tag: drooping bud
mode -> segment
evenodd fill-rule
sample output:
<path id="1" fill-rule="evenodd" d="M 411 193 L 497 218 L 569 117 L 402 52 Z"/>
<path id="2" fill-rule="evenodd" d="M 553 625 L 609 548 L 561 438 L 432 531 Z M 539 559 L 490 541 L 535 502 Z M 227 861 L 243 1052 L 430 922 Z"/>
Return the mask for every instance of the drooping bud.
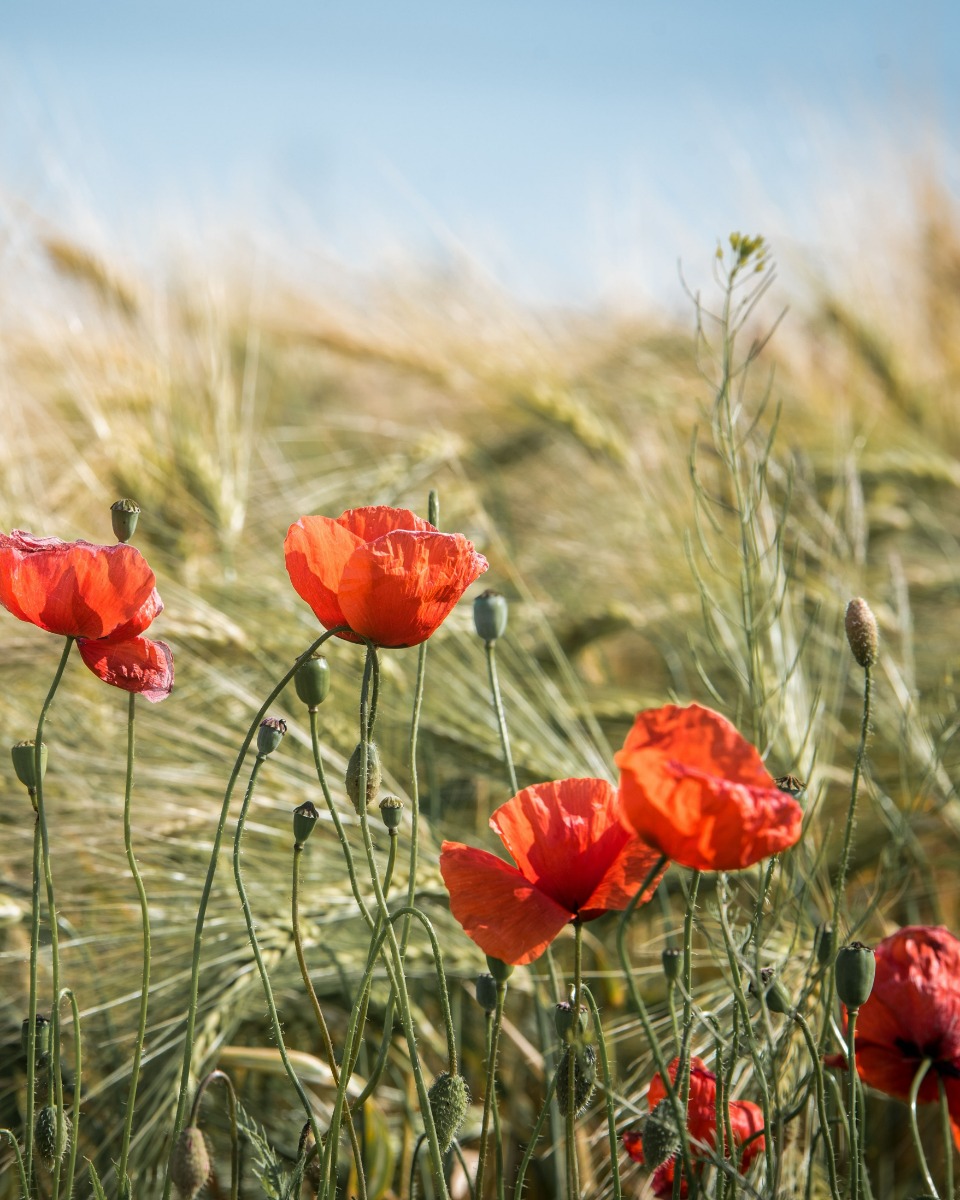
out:
<path id="1" fill-rule="evenodd" d="M 671 1105 L 667 1100 L 662 1100 L 653 1108 L 643 1124 L 642 1133 L 643 1160 L 652 1170 L 678 1153 L 681 1147 L 679 1134 Z"/>
<path id="2" fill-rule="evenodd" d="M 502 983 L 507 981 L 514 971 L 514 966 L 492 956 L 486 954 L 486 960 L 488 968 L 490 972 L 498 983 Z"/>
<path id="3" fill-rule="evenodd" d="M 382 798 L 379 805 L 382 819 L 385 827 L 392 832 L 398 829 L 402 820 L 403 801 L 398 797 L 393 795 L 387 795 Z"/>
<path id="4" fill-rule="evenodd" d="M 683 955 L 681 951 L 674 947 L 666 947 L 661 954 L 662 969 L 668 984 L 673 984 L 679 979 L 682 966 Z"/>
<path id="5" fill-rule="evenodd" d="M 293 829 L 296 846 L 302 847 L 311 835 L 319 817 L 319 813 L 315 805 L 310 801 L 306 801 L 293 810 Z"/>
<path id="6" fill-rule="evenodd" d="M 347 794 L 359 814 L 361 810 L 361 793 L 362 743 L 358 743 L 349 760 L 345 778 L 345 786 Z M 381 769 L 378 751 L 375 743 L 367 742 L 367 770 L 365 808 L 375 799 L 381 783 Z"/>
<path id="7" fill-rule="evenodd" d="M 477 634 L 488 645 L 502 637 L 507 627 L 508 613 L 508 604 L 505 596 L 493 590 L 487 590 L 477 597 L 474 603 L 474 621 Z"/>
<path id="8" fill-rule="evenodd" d="M 865 599 L 855 598 L 848 603 L 845 615 L 845 628 L 847 639 L 856 662 L 864 669 L 873 665 L 877 659 L 879 635 L 876 619 Z"/>
<path id="9" fill-rule="evenodd" d="M 493 975 L 488 973 L 482 973 L 477 976 L 476 987 L 476 998 L 479 1005 L 488 1013 L 492 1013 L 496 1010 L 498 999 L 498 987 L 497 982 Z"/>
<path id="10" fill-rule="evenodd" d="M 566 1117 L 571 1111 L 575 1117 L 580 1116 L 588 1105 L 596 1083 L 596 1053 L 591 1045 L 573 1045 L 566 1047 L 560 1057 L 556 1077 L 556 1098 L 561 1115 Z M 573 1089 L 571 1094 L 570 1085 L 570 1066 L 571 1058 L 573 1063 Z"/>
<path id="11" fill-rule="evenodd" d="M 460 1074 L 453 1075 L 448 1072 L 440 1072 L 427 1093 L 441 1152 L 446 1152 L 463 1123 L 469 1104 L 470 1097 L 466 1082 Z"/>
<path id="12" fill-rule="evenodd" d="M 66 1113 L 63 1114 L 63 1143 L 57 1156 L 57 1109 L 51 1105 L 45 1105 L 39 1110 L 34 1126 L 34 1147 L 39 1160 L 46 1170 L 53 1170 L 69 1145 L 71 1134 L 71 1123 Z"/>
<path id="13" fill-rule="evenodd" d="M 571 1002 L 559 1002 L 555 1008 L 555 1026 L 558 1037 L 564 1042 L 571 1043 L 585 1033 L 589 1024 L 589 1012 L 586 1006 L 580 1005 L 578 1020 Z"/>
<path id="14" fill-rule="evenodd" d="M 298 667 L 294 675 L 294 683 L 297 696 L 311 711 L 315 711 L 326 698 L 329 693 L 331 676 L 329 664 L 323 655 L 316 653 Z"/>
<path id="15" fill-rule="evenodd" d="M 119 542 L 126 543 L 131 539 L 136 529 L 141 509 L 134 500 L 127 498 L 116 500 L 111 506 L 111 516 L 113 531 Z"/>
<path id="16" fill-rule="evenodd" d="M 211 1167 L 206 1141 L 200 1129 L 193 1125 L 184 1127 L 179 1137 L 170 1160 L 170 1178 L 184 1200 L 193 1200 L 209 1178 Z"/>
<path id="17" fill-rule="evenodd" d="M 19 781 L 32 793 L 36 791 L 37 786 L 36 763 L 36 744 L 34 740 L 24 740 L 11 747 L 11 756 L 15 772 Z M 41 742 L 40 753 L 40 780 L 45 776 L 48 752 L 46 744 Z"/>
<path id="18" fill-rule="evenodd" d="M 35 1063 L 41 1064 L 50 1053 L 52 1033 L 51 1021 L 47 1016 L 37 1013 L 35 1020 Z M 21 1046 L 24 1060 L 27 1056 L 29 1047 L 29 1018 L 25 1018 L 21 1026 Z"/>
<path id="19" fill-rule="evenodd" d="M 849 1009 L 857 1009 L 864 1004 L 872 992 L 876 968 L 874 950 L 857 940 L 841 948 L 836 957 L 836 991 L 842 1003 Z"/>
<path id="20" fill-rule="evenodd" d="M 259 757 L 264 758 L 274 751 L 279 745 L 287 731 L 287 724 L 282 718 L 268 717 L 262 721 L 259 727 L 257 737 L 257 753 Z"/>
<path id="21" fill-rule="evenodd" d="M 833 958 L 835 954 L 835 934 L 831 924 L 825 923 L 817 926 L 814 937 L 816 956 L 821 967 L 826 966 Z"/>

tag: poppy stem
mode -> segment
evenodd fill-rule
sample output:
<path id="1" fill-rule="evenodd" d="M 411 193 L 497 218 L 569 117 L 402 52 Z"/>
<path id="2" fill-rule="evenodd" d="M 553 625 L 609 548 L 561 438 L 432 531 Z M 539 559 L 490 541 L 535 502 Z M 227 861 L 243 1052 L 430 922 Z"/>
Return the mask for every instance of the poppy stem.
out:
<path id="1" fill-rule="evenodd" d="M 40 913 L 41 841 L 39 816 L 37 812 L 34 822 L 32 873 L 32 888 L 29 984 L 29 1002 L 27 1024 L 27 1080 L 24 1134 L 26 1173 L 32 1180 L 34 1120 L 36 1093 L 36 1032 Z M 31 788 L 31 797 L 36 808 L 35 790 Z M 24 1200 L 29 1200 L 30 1192 L 24 1191 Z"/>
<path id="2" fill-rule="evenodd" d="M 945 1195 L 951 1199 L 954 1195 L 954 1166 L 953 1162 L 954 1148 L 947 1094 L 942 1076 L 938 1072 L 937 1076 L 941 1125 L 944 1144 L 945 1183 Z"/>
<path id="3" fill-rule="evenodd" d="M 81 1114 L 81 1098 L 82 1052 L 81 1029 L 79 1008 L 75 997 L 71 988 L 62 988 L 59 999 L 70 998 L 74 1039 L 74 1090 L 72 1112 L 72 1133 L 64 1191 L 65 1200 L 69 1200 L 72 1195 L 78 1149 L 78 1137 Z"/>
<path id="4" fill-rule="evenodd" d="M 24 1158 L 21 1153 L 18 1139 L 11 1129 L 4 1127 L 0 1129 L 0 1135 L 5 1136 L 10 1142 L 16 1158 L 17 1166 L 20 1179 L 21 1193 L 24 1200 L 29 1200 L 30 1194 L 27 1181 L 27 1176 L 25 1168 Z"/>
<path id="5" fill-rule="evenodd" d="M 206 1090 L 212 1082 L 223 1082 L 227 1095 L 228 1118 L 231 1132 L 231 1185 L 230 1194 L 231 1200 L 238 1200 L 240 1172 L 239 1145 L 239 1137 L 237 1119 L 237 1101 L 235 1089 L 229 1075 L 221 1069 L 215 1069 L 207 1074 L 199 1083 L 191 1110 L 189 1125 L 198 1125 L 201 1101 Z"/>
<path id="6" fill-rule="evenodd" d="M 151 957 L 151 944 L 149 914 L 147 895 L 132 846 L 131 811 L 135 742 L 135 710 L 136 692 L 130 692 L 128 702 L 126 771 L 124 797 L 124 842 L 128 864 L 137 890 L 140 907 L 143 945 L 142 954 L 141 993 L 137 1034 L 135 1042 L 119 1162 L 116 1168 L 119 1188 L 126 1189 L 126 1173 L 138 1083 L 146 1033 L 149 993 Z"/>
<path id="7" fill-rule="evenodd" d="M 849 1114 L 850 1142 L 850 1200 L 859 1200 L 862 1171 L 862 1130 L 860 1126 L 861 1119 L 858 1113 L 857 1094 L 858 1075 L 855 1054 L 855 1030 L 859 1009 L 851 1007 L 848 1011 L 847 1044 L 847 1059 L 849 1066 L 850 1083 L 848 1104 Z"/>
<path id="8" fill-rule="evenodd" d="M 476 1200 L 482 1200 L 489 1136 L 489 1125 L 491 1112 L 496 1106 L 496 1062 L 500 1032 L 507 988 L 507 980 L 499 980 L 497 984 L 497 995 L 496 1006 L 489 1024 L 487 1054 L 487 1064 L 483 1113 L 480 1138 L 479 1158 L 476 1177 Z"/>
<path id="9" fill-rule="evenodd" d="M 522 1200 L 522 1191 L 526 1173 L 542 1131 L 547 1115 L 550 1110 L 557 1083 L 557 1072 L 552 1072 L 546 1095 L 538 1117 L 530 1137 L 518 1171 L 514 1191 L 515 1200 Z M 483 1200 L 478 1191 L 476 1200 Z"/>
<path id="10" fill-rule="evenodd" d="M 512 754 L 505 712 L 503 704 L 496 663 L 496 649 L 494 641 L 487 641 L 485 647 L 491 693 L 496 713 L 502 749 L 512 795 L 516 795 L 519 790 Z"/>
<path id="11" fill-rule="evenodd" d="M 427 641 L 419 645 L 418 665 L 411 721 L 409 748 L 411 786 L 410 790 L 411 806 L 411 826 L 407 894 L 406 902 L 408 907 L 413 907 L 416 900 L 416 883 L 419 847 L 419 785 L 417 765 L 417 746 L 424 690 Z M 410 935 L 411 925 L 408 917 L 404 923 L 400 937 L 401 955 L 405 954 Z M 431 498 L 435 498 L 436 492 L 430 492 Z"/>
<path id="12" fill-rule="evenodd" d="M 582 990 L 591 1011 L 597 1042 L 602 1074 L 610 1156 L 612 1193 L 613 1200 L 621 1200 L 622 1196 L 619 1162 L 619 1149 L 616 1131 L 616 1117 L 613 1094 L 613 1085 L 603 1028 L 598 1007 L 590 988 L 584 985 Z"/>
<path id="13" fill-rule="evenodd" d="M 926 1058 L 921 1063 L 913 1079 L 909 1095 L 910 1129 L 926 1189 L 932 1197 L 939 1199 L 939 1195 L 930 1172 L 920 1137 L 917 1119 L 917 1100 L 921 1085 L 932 1063 L 932 1059 Z"/>
<path id="14" fill-rule="evenodd" d="M 799 1011 L 795 1011 L 792 1018 L 802 1031 L 810 1057 L 815 1081 L 817 1108 L 821 1134 L 825 1147 L 825 1155 L 832 1200 L 842 1200 L 837 1173 L 832 1134 L 826 1106 L 823 1069 L 820 1055 L 808 1023 Z"/>

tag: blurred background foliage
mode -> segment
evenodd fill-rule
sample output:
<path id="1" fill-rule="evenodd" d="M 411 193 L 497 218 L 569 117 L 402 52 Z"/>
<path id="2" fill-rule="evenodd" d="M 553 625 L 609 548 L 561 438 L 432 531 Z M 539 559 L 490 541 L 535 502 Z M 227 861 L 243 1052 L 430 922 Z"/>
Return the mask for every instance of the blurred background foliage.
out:
<path id="1" fill-rule="evenodd" d="M 133 1165 L 146 1178 L 162 1157 L 179 1064 L 183 993 L 202 874 L 234 749 L 271 684 L 317 634 L 315 618 L 288 585 L 281 543 L 299 515 L 378 503 L 425 510 L 428 489 L 440 490 L 442 527 L 466 533 L 491 562 L 483 581 L 511 598 L 510 628 L 498 658 L 520 781 L 612 773 L 612 757 L 637 709 L 671 700 L 711 703 L 757 739 L 774 776 L 791 772 L 807 780 L 808 835 L 786 900 L 805 945 L 826 912 L 859 724 L 859 677 L 841 633 L 846 600 L 865 595 L 882 627 L 873 738 L 850 887 L 874 937 L 905 920 L 958 924 L 957 609 L 960 587 L 960 213 L 933 185 L 918 192 L 913 223 L 876 250 L 888 271 L 864 263 L 820 276 L 793 263 L 788 286 L 775 280 L 745 319 L 739 361 L 787 314 L 729 397 L 743 439 L 726 455 L 715 403 L 723 348 L 715 322 L 723 289 L 706 289 L 684 318 L 523 310 L 465 270 L 374 278 L 319 276 L 312 291 L 290 283 L 242 246 L 219 272 L 180 261 L 147 278 L 57 234 L 24 227 L 0 307 L 0 528 L 108 542 L 110 502 L 131 495 L 144 509 L 135 541 L 154 567 L 166 608 L 153 629 L 175 649 L 177 686 L 165 704 L 139 706 L 134 834 L 153 914 L 154 987 Z M 106 1174 L 118 1134 L 139 980 L 139 918 L 123 855 L 121 827 L 125 699 L 73 663 L 48 721 L 48 796 L 67 980 L 85 1013 L 84 1153 Z M 419 767 L 424 815 L 421 900 L 441 929 L 468 1079 L 481 1092 L 484 1025 L 471 988 L 483 959 L 447 914 L 435 853 L 444 834 L 496 848 L 485 820 L 508 795 L 480 645 L 465 601 L 430 643 Z M 282 1154 L 294 1155 L 301 1121 L 279 1069 L 229 872 L 222 867 L 205 941 L 200 1058 L 235 1074 L 244 1103 Z M 292 692 L 277 705 L 291 732 L 264 774 L 245 837 L 245 874 L 291 1047 L 313 1056 L 320 1048 L 300 986 L 289 928 L 291 809 L 317 794 L 306 717 Z M 0 760 L 0 1124 L 16 1124 L 20 1092 L 19 1027 L 25 1010 L 32 814 L 7 757 Z M 327 816 L 304 857 L 308 955 L 337 1042 L 366 947 Z M 545 1089 L 544 967 L 516 974 L 504 1032 L 503 1099 L 512 1171 Z M 53 638 L 0 615 L 0 724 L 9 744 L 31 735 L 60 650 Z M 613 930 L 594 924 L 590 976 L 611 1015 L 623 1120 L 639 1110 L 650 1066 L 607 957 Z M 346 820 L 341 774 L 354 743 L 362 652 L 340 641 L 328 647 L 335 684 L 321 714 L 326 765 Z M 410 782 L 407 746 L 416 654 L 385 653 L 380 744 L 388 789 L 405 798 Z M 409 1158 L 398 1115 L 413 1103 L 398 1038 L 395 1061 L 366 1116 L 372 1142 Z M 426 947 L 414 939 L 409 970 L 416 976 L 422 1050 L 431 1072 L 444 1068 L 442 1031 Z M 638 921 L 635 957 L 651 998 L 660 994 L 659 953 L 672 927 L 667 898 Z M 877 1101 L 877 1179 L 911 1181 L 892 1102 Z M 583 1123 L 586 1194 L 604 1191 L 602 1121 Z M 719 1012 L 729 1000 L 703 946 L 699 1002 Z M 384 998 L 380 982 L 361 1077 L 376 1052 Z M 547 1142 L 532 1194 L 556 1194 Z M 322 1063 L 302 1059 L 321 1104 L 331 1098 Z M 742 619 L 745 582 L 758 601 L 751 624 Z M 480 1122 L 475 1106 L 464 1134 L 468 1153 Z"/>

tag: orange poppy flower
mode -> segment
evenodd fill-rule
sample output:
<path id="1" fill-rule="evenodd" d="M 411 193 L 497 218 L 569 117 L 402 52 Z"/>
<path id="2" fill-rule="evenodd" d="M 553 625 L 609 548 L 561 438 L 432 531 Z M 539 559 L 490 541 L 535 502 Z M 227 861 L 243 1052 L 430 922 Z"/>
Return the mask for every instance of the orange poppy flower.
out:
<path id="1" fill-rule="evenodd" d="M 694 1162 L 705 1159 L 702 1151 L 698 1156 L 698 1144 L 713 1149 L 716 1145 L 716 1076 L 698 1056 L 690 1059 L 690 1079 L 687 1110 L 687 1125 L 692 1143 L 691 1151 Z M 764 1150 L 763 1113 L 757 1105 L 748 1101 L 730 1101 L 729 1106 L 730 1125 L 735 1146 L 744 1148 L 739 1153 L 738 1169 L 744 1174 L 753 1159 Z M 653 1194 L 657 1197 L 672 1197 L 677 1158 L 673 1157 L 655 1167 L 652 1180 Z M 643 1163 L 642 1135 L 637 1131 L 627 1131 L 621 1136 L 624 1146 L 633 1161 Z M 657 1072 L 651 1081 L 648 1091 L 648 1104 L 651 1111 L 666 1098 L 667 1093 L 661 1076 Z M 671 1080 L 675 1083 L 679 1060 L 675 1058 L 668 1068 Z M 684 1198 L 688 1193 L 687 1179 L 681 1179 L 680 1194 Z M 727 1147 L 726 1156 L 731 1157 Z"/>
<path id="2" fill-rule="evenodd" d="M 16 617 L 50 632 L 75 638 L 83 662 L 102 680 L 156 702 L 169 694 L 173 684 L 173 661 L 169 646 L 140 636 L 164 607 L 155 588 L 155 576 L 138 550 L 125 544 L 102 546 L 81 541 L 64 542 L 56 538 L 36 538 L 20 530 L 8 535 L 0 533 L 0 603 Z"/>
<path id="3" fill-rule="evenodd" d="M 625 909 L 659 857 L 622 822 L 616 790 L 602 779 L 569 779 L 526 787 L 494 812 L 489 822 L 516 863 L 512 865 L 492 853 L 445 840 L 440 855 L 440 870 L 450 895 L 451 911 L 467 933 L 487 954 L 517 966 L 536 959 L 571 919 L 591 920 L 608 911 Z M 644 902 L 652 896 L 659 878 L 644 892 Z"/>
<path id="4" fill-rule="evenodd" d="M 285 541 L 285 563 L 295 590 L 307 602 L 326 629 L 345 624 L 354 632 L 337 635 L 355 643 L 365 636 L 382 647 L 395 648 L 417 645 L 431 636 L 452 610 L 468 586 L 487 569 L 487 561 L 462 534 L 445 534 L 408 510 L 381 506 L 350 509 L 336 519 L 305 515 L 289 528 Z"/>
<path id="5" fill-rule="evenodd" d="M 907 1100 L 915 1074 L 925 1059 L 933 1060 L 917 1094 L 920 1101 L 938 1101 L 938 1076 L 944 1083 L 955 1141 L 960 1145 L 960 940 L 943 927 L 907 926 L 880 942 L 875 948 L 876 974 L 872 993 L 859 1010 L 855 1036 L 855 1049 L 858 1073 L 866 1083 L 891 1096 Z"/>
<path id="6" fill-rule="evenodd" d="M 739 870 L 794 845 L 801 835 L 802 810 L 796 801 L 777 787 L 754 747 L 744 740 L 731 723 L 712 710 L 694 704 L 685 708 L 669 705 L 639 713 L 622 749 L 614 757 L 621 771 L 620 791 L 624 812 L 640 837 L 678 863 L 696 870 Z"/>

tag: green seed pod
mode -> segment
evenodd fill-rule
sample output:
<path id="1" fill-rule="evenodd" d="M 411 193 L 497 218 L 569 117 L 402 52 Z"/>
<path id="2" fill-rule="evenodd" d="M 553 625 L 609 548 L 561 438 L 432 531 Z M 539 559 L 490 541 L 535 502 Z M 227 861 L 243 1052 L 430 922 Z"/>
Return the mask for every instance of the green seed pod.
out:
<path id="1" fill-rule="evenodd" d="M 393 795 L 386 795 L 381 800 L 379 806 L 383 823 L 388 830 L 393 831 L 398 829 L 402 820 L 403 803 L 400 798 Z"/>
<path id="2" fill-rule="evenodd" d="M 498 983 L 502 983 L 507 981 L 514 971 L 514 966 L 492 956 L 486 954 L 486 960 L 488 969 Z"/>
<path id="3" fill-rule="evenodd" d="M 679 949 L 668 947 L 662 951 L 661 956 L 662 968 L 668 984 L 673 984 L 679 979 L 682 966 L 683 956 Z"/>
<path id="4" fill-rule="evenodd" d="M 34 1127 L 34 1143 L 37 1157 L 46 1170 L 53 1170 L 69 1145 L 71 1133 L 70 1122 L 66 1114 L 63 1114 L 63 1128 L 64 1132 L 63 1143 L 58 1157 L 56 1144 L 57 1126 L 57 1109 L 51 1105 L 46 1105 L 39 1110 Z"/>
<path id="5" fill-rule="evenodd" d="M 492 1013 L 496 1010 L 498 999 L 498 987 L 497 982 L 493 975 L 488 973 L 482 973 L 477 977 L 476 986 L 476 998 L 479 1005 L 488 1013 Z"/>
<path id="6" fill-rule="evenodd" d="M 469 1104 L 470 1098 L 466 1082 L 462 1076 L 443 1072 L 438 1075 L 429 1089 L 428 1096 L 430 1107 L 433 1117 L 441 1152 L 446 1152 L 463 1123 Z"/>
<path id="7" fill-rule="evenodd" d="M 323 655 L 316 653 L 298 667 L 294 675 L 294 683 L 297 697 L 314 712 L 329 694 L 331 674 L 329 664 Z"/>
<path id="8" fill-rule="evenodd" d="M 35 751 L 36 744 L 34 740 L 24 740 L 11 747 L 11 756 L 15 772 L 19 781 L 31 792 L 35 792 L 37 787 Z M 47 745 L 42 742 L 40 752 L 40 775 L 41 781 L 45 774 L 47 763 Z"/>
<path id="9" fill-rule="evenodd" d="M 505 596 L 493 590 L 487 590 L 475 599 L 473 612 L 476 631 L 479 637 L 488 645 L 502 637 L 507 627 L 508 613 L 508 604 Z"/>
<path id="10" fill-rule="evenodd" d="M 877 658 L 879 637 L 876 619 L 866 601 L 861 598 L 855 598 L 848 603 L 845 615 L 845 628 L 847 639 L 856 662 L 863 668 L 867 668 L 875 663 Z"/>
<path id="11" fill-rule="evenodd" d="M 359 814 L 361 810 L 360 796 L 362 757 L 362 743 L 358 743 L 349 760 L 345 778 L 345 786 L 347 794 Z M 367 742 L 366 808 L 374 801 L 381 782 L 381 770 L 379 756 L 375 742 Z"/>
<path id="12" fill-rule="evenodd" d="M 793 1010 L 791 997 L 779 979 L 774 977 L 770 985 L 765 992 L 765 1000 L 768 1010 L 773 1013 L 782 1014 L 790 1014 Z"/>
<path id="13" fill-rule="evenodd" d="M 274 751 L 279 745 L 287 730 L 287 724 L 282 718 L 268 717 L 262 721 L 259 727 L 257 737 L 257 753 L 259 757 L 264 758 Z"/>
<path id="14" fill-rule="evenodd" d="M 840 949 L 836 959 L 836 991 L 842 1003 L 849 1009 L 858 1009 L 869 997 L 873 988 L 876 966 L 874 950 L 857 940 Z"/>
<path id="15" fill-rule="evenodd" d="M 646 1119 L 642 1128 L 642 1142 L 644 1163 L 652 1169 L 660 1165 L 680 1152 L 680 1139 L 670 1102 L 664 1099 L 655 1106 Z"/>
<path id="16" fill-rule="evenodd" d="M 176 1144 L 170 1163 L 170 1178 L 184 1200 L 193 1200 L 209 1178 L 211 1167 L 209 1154 L 204 1136 L 199 1128 L 191 1125 L 183 1129 Z"/>
<path id="17" fill-rule="evenodd" d="M 35 1063 L 41 1063 L 50 1054 L 52 1033 L 52 1025 L 50 1019 L 44 1015 L 37 1013 L 35 1020 Z M 21 1046 L 24 1060 L 27 1056 L 29 1043 L 29 1018 L 25 1018 L 21 1026 Z"/>
<path id="18" fill-rule="evenodd" d="M 311 801 L 307 801 L 293 810 L 293 829 L 296 846 L 302 847 L 311 835 L 319 817 L 319 813 L 315 805 Z"/>
<path id="19" fill-rule="evenodd" d="M 835 946 L 836 940 L 832 924 L 819 924 L 815 932 L 814 942 L 817 960 L 821 967 L 825 966 L 832 960 L 836 953 Z"/>
<path id="20" fill-rule="evenodd" d="M 566 1047 L 560 1057 L 556 1075 L 556 1099 L 561 1113 L 565 1118 L 571 1110 L 576 1118 L 587 1108 L 596 1083 L 596 1055 L 593 1047 L 588 1045 Z M 571 1057 L 574 1065 L 573 1094 L 570 1093 L 569 1066 Z"/>
<path id="21" fill-rule="evenodd" d="M 111 506 L 111 516 L 113 531 L 119 542 L 126 543 L 131 539 L 136 529 L 141 509 L 132 499 L 125 498 L 115 501 Z"/>
<path id="22" fill-rule="evenodd" d="M 589 1023 L 589 1013 L 587 1007 L 581 1004 L 578 1021 L 575 1017 L 573 1006 L 570 1002 L 561 1002 L 555 1006 L 555 1026 L 558 1037 L 564 1042 L 571 1043 L 586 1033 Z"/>

